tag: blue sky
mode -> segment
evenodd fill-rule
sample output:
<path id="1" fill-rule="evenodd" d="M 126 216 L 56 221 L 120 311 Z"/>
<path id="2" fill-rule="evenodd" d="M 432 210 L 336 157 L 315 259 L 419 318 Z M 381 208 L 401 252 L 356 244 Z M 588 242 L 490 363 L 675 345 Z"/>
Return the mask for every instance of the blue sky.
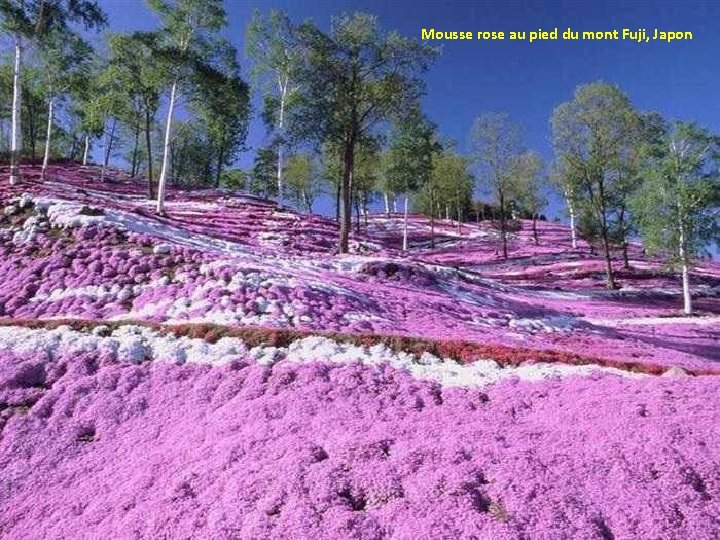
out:
<path id="1" fill-rule="evenodd" d="M 438 125 L 443 136 L 459 141 L 460 149 L 466 149 L 469 130 L 474 117 L 485 111 L 504 111 L 524 126 L 526 145 L 538 151 L 548 160 L 552 158 L 548 121 L 554 107 L 571 98 L 576 85 L 600 79 L 618 84 L 628 93 L 636 107 L 642 110 L 657 110 L 667 117 L 694 120 L 716 132 L 720 132 L 720 33 L 716 30 L 720 15 L 720 1 L 616 1 L 598 2 L 566 1 L 511 1 L 325 0 L 279 1 L 226 0 L 229 22 L 227 35 L 242 51 L 245 26 L 253 9 L 283 8 L 296 20 L 311 18 L 322 27 L 328 28 L 332 14 L 360 10 L 377 14 L 383 28 L 420 38 L 422 28 L 452 31 L 530 31 L 539 29 L 613 30 L 645 28 L 693 32 L 694 40 L 685 42 L 563 41 L 534 42 L 488 41 L 445 41 L 441 56 L 427 75 L 427 94 L 423 101 L 426 112 Z M 113 30 L 151 29 L 157 22 L 142 0 L 104 1 Z M 253 149 L 264 142 L 265 129 L 256 118 L 251 125 L 248 144 Z M 241 157 L 240 166 L 251 164 L 254 153 L 252 149 Z M 244 69 L 247 75 L 247 60 L 243 58 Z"/>

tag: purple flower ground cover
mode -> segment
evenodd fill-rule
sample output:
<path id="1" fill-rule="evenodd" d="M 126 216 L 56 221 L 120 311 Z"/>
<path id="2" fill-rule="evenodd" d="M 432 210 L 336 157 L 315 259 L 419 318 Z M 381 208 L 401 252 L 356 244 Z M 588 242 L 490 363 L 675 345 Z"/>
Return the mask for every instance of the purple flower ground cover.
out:
<path id="1" fill-rule="evenodd" d="M 720 536 L 720 408 L 717 377 L 624 379 L 619 377 L 571 378 L 539 383 L 507 382 L 484 389 L 449 389 L 420 381 L 386 366 L 310 364 L 262 366 L 241 358 L 223 367 L 162 363 L 126 364 L 103 351 L 48 360 L 40 353 L 29 356 L 0 352 L 0 397 L 3 427 L 0 442 L 0 534 L 5 538 L 395 538 L 399 539 L 444 538 L 613 538 L 706 539 Z"/>

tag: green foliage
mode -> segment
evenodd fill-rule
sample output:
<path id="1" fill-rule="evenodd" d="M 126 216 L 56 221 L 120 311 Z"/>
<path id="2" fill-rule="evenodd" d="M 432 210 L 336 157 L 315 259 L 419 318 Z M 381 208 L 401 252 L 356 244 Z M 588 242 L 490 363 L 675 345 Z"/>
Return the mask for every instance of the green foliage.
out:
<path id="1" fill-rule="evenodd" d="M 545 179 L 542 174 L 544 165 L 541 157 L 536 152 L 528 151 L 516 156 L 515 156 L 510 165 L 510 171 L 516 182 L 514 197 L 519 208 L 531 217 L 536 218 L 543 210 L 547 206 L 548 200 L 544 192 L 545 184 Z"/>
<path id="2" fill-rule="evenodd" d="M 285 175 L 291 199 L 297 206 L 311 213 L 313 210 L 313 203 L 322 191 L 319 167 L 317 163 L 309 156 L 302 154 L 296 154 L 289 157 L 285 165 Z"/>
<path id="3" fill-rule="evenodd" d="M 267 199 L 276 195 L 277 185 L 275 181 L 275 176 L 277 169 L 277 147 L 273 145 L 269 145 L 271 146 L 259 148 L 256 154 L 248 188 L 251 193 L 255 195 L 261 196 Z"/>
<path id="4" fill-rule="evenodd" d="M 673 263 L 690 265 L 694 259 L 704 254 L 709 243 L 720 240 L 720 201 L 716 199 L 720 184 L 717 166 L 720 155 L 720 142 L 717 137 L 691 123 L 676 122 L 653 149 L 652 156 L 641 173 L 645 181 L 643 188 L 635 193 L 631 205 L 646 247 L 651 252 L 664 254 Z"/>
<path id="5" fill-rule="evenodd" d="M 628 197 L 638 187 L 634 167 L 642 153 L 643 125 L 640 116 L 632 106 L 629 99 L 617 86 L 599 82 L 577 87 L 573 100 L 556 107 L 551 120 L 554 148 L 560 165 L 556 172 L 562 174 L 555 179 L 576 200 L 580 218 L 583 214 L 592 213 L 592 219 L 585 217 L 584 221 L 598 225 L 591 230 L 597 234 L 588 240 L 598 239 L 602 242 L 605 257 L 608 288 L 616 288 L 611 262 L 611 243 L 615 229 L 623 241 L 627 231 L 623 221 Z"/>
<path id="6" fill-rule="evenodd" d="M 500 233 L 503 256 L 507 259 L 508 227 L 507 215 L 511 204 L 523 194 L 523 178 L 517 174 L 524 150 L 521 143 L 521 131 L 519 126 L 511 121 L 506 113 L 486 113 L 476 118 L 471 131 L 471 143 L 475 160 L 484 186 L 492 193 L 493 198 L 499 209 Z"/>
<path id="7" fill-rule="evenodd" d="M 106 16 L 95 0 L 57 0 L 52 2 L 45 0 L 1 0 L 0 5 L 0 15 L 3 30 L 14 35 L 18 35 L 31 40 L 40 40 L 53 33 L 69 35 L 72 31 L 71 24 L 81 24 L 85 29 L 100 28 L 107 24 Z"/>
<path id="8" fill-rule="evenodd" d="M 347 252 L 351 205 L 351 181 L 354 164 L 355 146 L 364 138 L 373 136 L 372 130 L 383 120 L 405 116 L 417 101 L 424 88 L 419 75 L 424 72 L 437 52 L 428 45 L 393 33 L 381 33 L 377 18 L 365 13 L 355 13 L 333 18 L 329 34 L 325 34 L 311 22 L 303 23 L 298 29 L 298 39 L 304 51 L 299 77 L 300 94 L 291 116 L 292 133 L 301 139 L 342 142 L 343 150 L 343 171 L 340 189 L 340 226 L 339 253 Z"/>
<path id="9" fill-rule="evenodd" d="M 414 108 L 408 116 L 396 124 L 390 136 L 390 144 L 384 164 L 387 168 L 384 172 L 384 177 L 387 188 L 393 193 L 413 193 L 417 191 L 431 179 L 433 153 L 438 149 L 435 135 L 436 127 L 426 119 L 418 109 Z"/>

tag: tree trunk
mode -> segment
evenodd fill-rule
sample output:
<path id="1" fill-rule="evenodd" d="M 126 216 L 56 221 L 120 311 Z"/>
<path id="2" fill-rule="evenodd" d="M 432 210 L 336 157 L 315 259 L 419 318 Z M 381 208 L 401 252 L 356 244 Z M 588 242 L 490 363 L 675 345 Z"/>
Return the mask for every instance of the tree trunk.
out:
<path id="1" fill-rule="evenodd" d="M 84 138 L 84 143 L 83 162 L 83 166 L 86 166 L 88 161 L 89 145 L 89 135 L 86 134 Z"/>
<path id="2" fill-rule="evenodd" d="M 155 197 L 153 179 L 153 158 L 151 146 L 151 120 L 149 108 L 146 107 L 145 130 L 146 146 L 148 165 L 148 199 L 152 201 Z"/>
<path id="3" fill-rule="evenodd" d="M 500 216 L 501 234 L 501 238 L 503 258 L 506 259 L 508 258 L 507 242 L 507 224 L 505 204 L 505 194 L 501 191 L 499 195 L 500 207 Z"/>
<path id="4" fill-rule="evenodd" d="M 393 209 L 393 213 L 397 213 L 397 199 L 396 194 L 393 194 L 393 200 L 392 205 Z"/>
<path id="5" fill-rule="evenodd" d="M 599 194 L 599 207 L 601 223 L 601 235 L 603 243 L 604 254 L 606 266 L 607 283 L 607 287 L 609 290 L 613 290 L 617 288 L 615 283 L 614 274 L 611 261 L 611 251 L 609 239 L 609 234 L 606 214 L 604 184 L 601 177 L 598 186 Z"/>
<path id="6" fill-rule="evenodd" d="M 45 179 L 45 175 L 48 167 L 49 162 L 50 148 L 50 144 L 52 132 L 53 108 L 53 100 L 49 98 L 48 105 L 48 112 L 47 129 L 43 162 L 41 173 L 41 178 Z"/>
<path id="7" fill-rule="evenodd" d="M 630 267 L 629 257 L 628 252 L 628 242 L 624 239 L 622 245 L 623 267 L 628 270 Z"/>
<path id="8" fill-rule="evenodd" d="M 405 194 L 404 205 L 404 213 L 403 236 L 403 251 L 408 251 L 408 202 L 409 198 L 408 194 Z"/>
<path id="9" fill-rule="evenodd" d="M 21 61 L 22 53 L 22 45 L 20 36 L 15 36 L 15 49 L 13 75 L 12 125 L 11 130 L 11 145 L 10 149 L 11 153 L 10 182 L 11 185 L 19 184 L 21 180 L 20 167 L 20 157 L 22 146 L 21 111 L 22 84 L 21 77 L 21 73 L 22 65 Z"/>
<path id="10" fill-rule="evenodd" d="M 572 246 L 573 249 L 577 249 L 577 231 L 576 229 L 574 205 L 573 204 L 569 192 L 565 189 L 565 194 L 566 202 L 570 219 L 571 236 Z"/>
<path id="11" fill-rule="evenodd" d="M 450 207 L 451 206 L 447 205 L 445 207 L 445 218 L 448 222 L 450 219 Z"/>
<path id="12" fill-rule="evenodd" d="M 366 192 L 363 197 L 363 207 L 364 223 L 366 231 L 367 231 L 368 227 L 369 213 L 368 204 L 368 197 Z"/>
<path id="13" fill-rule="evenodd" d="M 135 177 L 137 173 L 138 165 L 138 154 L 139 144 L 140 122 L 134 127 L 134 140 L 132 156 L 131 177 Z"/>
<path id="14" fill-rule="evenodd" d="M 104 181 L 106 172 L 108 166 L 114 140 L 114 136 L 116 127 L 116 120 L 113 116 L 112 125 L 110 130 L 106 139 L 106 145 L 101 173 L 101 181 Z"/>
<path id="15" fill-rule="evenodd" d="M 336 212 L 336 222 L 340 223 L 340 215 L 341 193 L 341 182 L 338 182 L 336 188 L 336 203 L 335 208 Z"/>
<path id="16" fill-rule="evenodd" d="M 679 253 L 682 266 L 683 305 L 683 310 L 686 315 L 692 315 L 692 301 L 690 289 L 689 270 L 689 266 L 686 246 L 685 229 L 682 222 L 682 217 L 680 217 L 679 230 Z"/>
<path id="17" fill-rule="evenodd" d="M 389 217 L 390 211 L 390 209 L 389 196 L 387 192 L 384 192 L 383 195 L 384 195 L 385 211 L 385 212 L 388 218 Z"/>
<path id="18" fill-rule="evenodd" d="M 283 137 L 285 104 L 287 93 L 287 88 L 288 80 L 280 83 L 281 92 L 280 98 L 278 124 L 278 134 L 281 139 L 278 145 L 277 172 L 278 204 L 281 208 L 284 204 L 283 197 L 283 156 L 284 144 Z"/>
<path id="19" fill-rule="evenodd" d="M 537 214 L 533 214 L 532 228 L 534 243 L 536 246 L 539 245 L 539 240 L 537 226 Z"/>
<path id="20" fill-rule="evenodd" d="M 354 198 L 354 204 L 356 212 L 356 232 L 359 236 L 360 232 L 360 204 L 359 197 L 356 195 Z"/>
<path id="21" fill-rule="evenodd" d="M 221 183 L 221 179 L 224 157 L 225 151 L 224 144 L 220 146 L 218 154 L 218 161 L 215 179 L 215 188 L 219 188 Z"/>
<path id="22" fill-rule="evenodd" d="M 457 221 L 458 225 L 457 226 L 459 235 L 462 235 L 462 214 L 460 206 L 458 204 L 457 211 Z"/>
<path id="23" fill-rule="evenodd" d="M 614 274 L 612 266 L 610 251 L 610 247 L 607 229 L 604 223 L 601 232 L 603 244 L 604 255 L 606 267 L 607 287 L 610 291 L 616 289 L 616 284 L 614 278 Z"/>
<path id="24" fill-rule="evenodd" d="M 433 188 L 431 186 L 430 195 L 430 220 L 431 236 L 430 247 L 433 248 L 435 247 L 435 203 L 435 193 Z"/>
<path id="25" fill-rule="evenodd" d="M 158 184 L 158 190 L 156 210 L 157 214 L 163 215 L 165 213 L 164 208 L 164 203 L 169 162 L 170 144 L 172 124 L 178 82 L 176 79 L 171 88 L 170 101 L 168 109 L 165 134 L 164 143 L 163 160 L 160 178 Z"/>
<path id="26" fill-rule="evenodd" d="M 348 134 L 345 144 L 344 159 L 344 168 L 342 181 L 340 185 L 340 201 L 339 214 L 340 228 L 338 252 L 340 254 L 348 253 L 349 249 L 349 235 L 351 227 L 351 194 L 354 165 L 355 133 Z"/>

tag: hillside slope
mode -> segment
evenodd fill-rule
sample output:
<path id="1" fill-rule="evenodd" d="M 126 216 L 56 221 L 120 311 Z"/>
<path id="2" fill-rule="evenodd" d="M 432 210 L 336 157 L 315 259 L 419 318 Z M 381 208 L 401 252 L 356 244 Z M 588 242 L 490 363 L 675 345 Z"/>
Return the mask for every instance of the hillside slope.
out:
<path id="1" fill-rule="evenodd" d="M 0 254 L 0 468 L 7 472 L 0 488 L 0 531 L 7 538 L 95 536 L 205 538 L 529 538 L 707 538 L 720 535 L 720 400 L 720 264 L 705 262 L 692 277 L 699 316 L 680 317 L 679 279 L 631 245 L 631 269 L 618 268 L 619 291 L 603 290 L 602 261 L 585 246 L 572 250 L 565 226 L 541 222 L 539 246 L 534 244 L 528 222 L 512 238 L 507 262 L 499 257 L 497 235 L 488 224 L 437 223 L 437 247 L 430 249 L 428 219 L 412 215 L 409 253 L 400 252 L 401 215 L 373 215 L 351 240 L 352 254 L 334 255 L 336 225 L 325 217 L 301 215 L 250 196 L 214 190 L 191 193 L 170 189 L 166 217 L 155 216 L 142 184 L 117 173 L 101 184 L 93 167 L 56 166 L 44 182 L 28 167 L 21 186 L 0 185 Z"/>

